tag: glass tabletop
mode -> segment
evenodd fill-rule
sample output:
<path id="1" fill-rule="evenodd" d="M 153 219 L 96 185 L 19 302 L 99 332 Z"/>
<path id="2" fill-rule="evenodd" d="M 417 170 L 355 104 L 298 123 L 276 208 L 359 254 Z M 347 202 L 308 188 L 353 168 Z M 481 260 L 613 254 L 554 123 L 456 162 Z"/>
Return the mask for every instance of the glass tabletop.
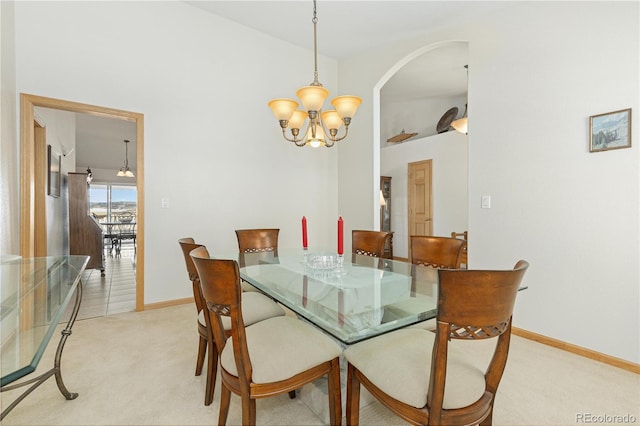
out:
<path id="1" fill-rule="evenodd" d="M 89 261 L 89 256 L 63 256 L 36 258 L 22 258 L 18 256 L 3 256 L 0 261 L 0 365 L 1 379 L 0 386 L 4 386 L 34 371 L 80 280 L 81 275 Z"/>
<path id="2" fill-rule="evenodd" d="M 360 255 L 345 255 L 340 266 L 333 265 L 338 256 L 327 252 L 310 250 L 306 253 L 301 249 L 280 249 L 276 252 L 247 253 L 238 255 L 241 277 L 261 291 L 289 308 L 301 317 L 319 327 L 345 344 L 350 344 L 431 318 L 436 317 L 437 293 L 437 269 L 413 266 L 409 263 Z M 325 256 L 328 262 L 322 262 L 320 256 Z"/>

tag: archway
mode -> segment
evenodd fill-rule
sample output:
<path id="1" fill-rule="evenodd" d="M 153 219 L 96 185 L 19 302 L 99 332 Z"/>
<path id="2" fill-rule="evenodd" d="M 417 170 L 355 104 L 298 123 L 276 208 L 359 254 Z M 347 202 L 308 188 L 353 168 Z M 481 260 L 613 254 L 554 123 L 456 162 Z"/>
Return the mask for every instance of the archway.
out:
<path id="1" fill-rule="evenodd" d="M 468 64 L 468 42 L 456 40 L 434 43 L 420 48 L 401 59 L 384 74 L 375 86 L 373 96 L 374 126 L 373 150 L 374 154 L 373 181 L 372 187 L 377 195 L 380 175 L 388 175 L 388 169 L 381 174 L 381 165 L 390 157 L 398 157 L 398 152 L 409 151 L 409 146 L 425 148 L 444 143 L 441 138 L 454 137 L 455 131 L 441 136 L 436 130 L 438 121 L 446 111 L 455 105 L 459 110 L 458 117 L 462 116 L 467 99 L 467 72 L 463 65 Z M 394 247 L 399 247 L 395 241 L 398 236 L 402 247 L 404 239 L 408 239 L 406 219 L 398 219 L 407 217 L 406 180 L 404 175 L 402 179 L 393 179 L 393 222 L 399 222 L 394 229 Z M 463 182 L 457 182 L 452 186 L 457 192 L 464 183 L 464 217 L 466 218 L 468 201 L 467 188 L 467 164 L 466 136 L 457 133 L 456 144 L 463 144 L 464 152 L 459 160 L 464 163 Z M 394 99 L 392 103 L 384 92 L 395 94 L 394 78 L 403 80 L 407 93 L 407 101 Z M 407 140 L 401 144 L 387 144 L 386 139 L 405 128 L 408 133 L 419 132 L 417 136 Z M 458 219 L 456 229 L 447 229 L 446 233 L 438 232 L 447 236 L 453 231 L 467 230 L 466 219 L 462 226 Z M 374 221 L 379 222 L 380 209 L 379 205 L 374 205 Z M 405 165 L 412 162 L 425 160 L 429 157 L 414 157 L 406 159 Z M 388 124 L 390 113 L 396 115 L 395 129 Z M 449 76 L 455 74 L 456 81 L 451 82 Z"/>

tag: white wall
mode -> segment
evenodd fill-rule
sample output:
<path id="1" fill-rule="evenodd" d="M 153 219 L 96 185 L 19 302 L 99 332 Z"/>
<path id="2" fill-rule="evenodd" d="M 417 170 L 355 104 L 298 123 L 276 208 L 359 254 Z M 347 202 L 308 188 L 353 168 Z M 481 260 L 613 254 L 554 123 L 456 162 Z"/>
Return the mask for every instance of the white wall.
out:
<path id="1" fill-rule="evenodd" d="M 382 149 L 380 160 L 380 171 L 382 176 L 392 176 L 391 229 L 394 233 L 393 240 L 394 256 L 408 258 L 408 178 L 408 163 L 432 159 L 432 183 L 433 235 L 449 237 L 452 231 L 461 232 L 467 230 L 468 223 L 467 158 L 467 136 L 454 131 L 444 133 L 409 141 Z"/>
<path id="2" fill-rule="evenodd" d="M 237 252 L 235 228 L 280 227 L 280 245 L 296 246 L 301 244 L 300 218 L 305 214 L 308 220 L 310 246 L 334 246 L 337 215 L 336 171 L 337 153 L 335 149 L 300 149 L 282 139 L 280 129 L 267 104 L 271 98 L 292 96 L 312 79 L 313 56 L 309 52 L 222 19 L 181 2 L 20 2 L 15 4 L 17 91 L 136 112 L 144 113 L 145 251 L 145 304 L 188 297 L 192 288 L 187 284 L 183 258 L 177 240 L 190 235 L 207 245 L 214 255 Z M 318 66 L 322 83 L 331 90 L 337 90 L 337 62 L 320 57 Z M 169 209 L 161 209 L 161 197 L 169 198 Z"/>
<path id="3" fill-rule="evenodd" d="M 532 263 L 525 281 L 530 288 L 520 295 L 514 319 L 515 326 L 639 363 L 639 151 L 636 142 L 632 148 L 595 154 L 588 153 L 588 116 L 631 106 L 634 110 L 633 127 L 639 129 L 638 2 L 514 2 L 493 19 L 445 29 L 339 62 L 320 58 L 320 81 L 337 92 L 359 94 L 364 100 L 350 129 L 350 138 L 333 150 L 300 150 L 281 141 L 278 128 L 265 103 L 273 97 L 288 96 L 308 82 L 309 53 L 175 2 L 21 2 L 16 4 L 16 63 L 17 91 L 145 113 L 145 192 L 147 237 L 145 303 L 189 296 L 176 238 L 191 235 L 208 244 L 214 253 L 235 249 L 234 228 L 276 225 L 281 228 L 281 245 L 299 244 L 299 217 L 307 215 L 311 244 L 334 244 L 336 215 L 345 217 L 345 230 L 378 226 L 379 132 L 374 106 L 375 94 L 394 65 L 413 52 L 451 40 L 469 40 L 469 200 L 470 262 L 478 267 L 511 267 L 521 256 Z M 484 194 L 493 196 L 493 209 L 480 210 L 478 200 Z M 170 209 L 159 209 L 163 195 L 171 199 Z"/>
<path id="4" fill-rule="evenodd" d="M 1 45 L 0 70 L 0 174 L 0 225 L 0 254 L 19 254 L 19 150 L 17 124 L 16 120 L 17 110 L 15 63 L 14 2 L 0 1 L 0 41 Z"/>
<path id="5" fill-rule="evenodd" d="M 513 2 L 492 19 L 442 30 L 339 62 L 341 91 L 361 94 L 364 98 L 348 144 L 340 145 L 339 172 L 340 188 L 339 211 L 347 217 L 363 216 L 371 213 L 378 172 L 374 159 L 376 142 L 373 102 L 374 89 L 393 66 L 417 50 L 449 40 L 469 40 L 469 249 L 470 263 L 478 268 L 511 268 L 520 257 L 532 263 L 524 281 L 530 288 L 519 295 L 514 321 L 515 326 L 636 363 L 640 362 L 639 264 L 639 152 L 637 142 L 629 149 L 589 154 L 588 116 L 629 107 L 633 108 L 632 128 L 639 129 L 639 11 L 638 2 Z M 480 196 L 492 195 L 492 209 L 480 209 Z M 372 213 L 366 227 L 376 223 Z"/>
<path id="6" fill-rule="evenodd" d="M 75 113 L 46 108 L 35 107 L 34 112 L 37 121 L 45 127 L 46 144 L 51 146 L 52 154 L 54 161 L 60 154 L 61 158 L 60 183 L 60 197 L 54 197 L 46 194 L 45 200 L 47 235 L 47 255 L 52 256 L 69 254 L 69 229 L 68 206 L 68 171 L 75 171 L 75 147 L 76 143 L 75 134 Z M 49 185 L 47 180 L 44 185 Z M 67 156 L 62 155 L 69 152 Z"/>

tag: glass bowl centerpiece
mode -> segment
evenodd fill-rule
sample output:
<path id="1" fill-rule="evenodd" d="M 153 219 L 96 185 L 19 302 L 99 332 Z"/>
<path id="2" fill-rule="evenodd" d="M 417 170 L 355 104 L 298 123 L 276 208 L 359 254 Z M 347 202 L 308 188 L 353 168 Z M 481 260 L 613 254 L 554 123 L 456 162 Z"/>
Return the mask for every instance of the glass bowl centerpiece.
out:
<path id="1" fill-rule="evenodd" d="M 339 268 L 342 264 L 342 257 L 334 253 L 310 253 L 305 255 L 305 266 L 314 271 L 322 272 L 333 271 Z"/>

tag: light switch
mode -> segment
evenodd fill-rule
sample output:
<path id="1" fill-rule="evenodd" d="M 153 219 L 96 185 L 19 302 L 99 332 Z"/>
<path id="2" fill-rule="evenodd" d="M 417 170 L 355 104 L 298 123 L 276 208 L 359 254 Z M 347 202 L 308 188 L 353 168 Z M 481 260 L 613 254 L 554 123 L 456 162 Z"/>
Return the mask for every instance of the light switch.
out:
<path id="1" fill-rule="evenodd" d="M 491 196 L 487 195 L 483 195 L 482 197 L 481 195 L 481 208 L 486 209 L 490 209 L 491 207 Z"/>
<path id="2" fill-rule="evenodd" d="M 161 208 L 169 208 L 169 199 L 165 197 L 164 196 L 161 200 Z"/>

